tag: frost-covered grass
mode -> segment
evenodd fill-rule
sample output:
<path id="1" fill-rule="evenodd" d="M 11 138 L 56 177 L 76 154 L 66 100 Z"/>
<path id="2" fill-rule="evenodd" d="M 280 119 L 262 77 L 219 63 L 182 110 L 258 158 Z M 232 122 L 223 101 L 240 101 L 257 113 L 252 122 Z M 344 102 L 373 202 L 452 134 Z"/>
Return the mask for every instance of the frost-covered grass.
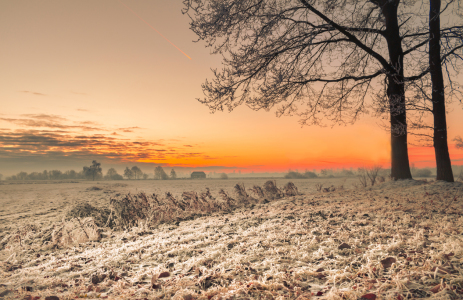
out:
<path id="1" fill-rule="evenodd" d="M 5 257 L 0 264 L 0 297 L 13 298 L 57 296 L 61 299 L 88 298 L 153 299 L 358 299 L 363 296 L 367 299 L 399 299 L 429 297 L 436 299 L 461 299 L 463 292 L 463 183 L 425 183 L 417 181 L 384 182 L 372 188 L 309 193 L 273 199 L 250 192 L 251 187 L 245 190 L 253 199 L 239 206 L 238 196 L 244 197 L 242 193 L 228 194 L 237 202 L 228 208 L 212 210 L 202 215 L 197 213 L 191 218 L 172 218 L 171 222 L 137 222 L 122 229 L 107 227 L 93 217 L 65 220 L 46 229 L 35 225 L 22 225 L 15 231 L 0 234 L 1 257 Z M 221 204 L 221 195 L 211 195 Z"/>

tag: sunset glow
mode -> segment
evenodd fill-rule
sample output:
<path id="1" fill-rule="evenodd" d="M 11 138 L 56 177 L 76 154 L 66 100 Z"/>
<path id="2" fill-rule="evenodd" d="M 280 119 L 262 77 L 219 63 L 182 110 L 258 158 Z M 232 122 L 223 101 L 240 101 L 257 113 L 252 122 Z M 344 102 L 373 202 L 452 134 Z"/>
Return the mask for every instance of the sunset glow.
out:
<path id="1" fill-rule="evenodd" d="M 145 172 L 152 172 L 156 165 L 188 171 L 195 169 L 229 172 L 285 172 L 289 170 L 352 169 L 379 164 L 388 169 L 390 162 L 390 135 L 374 116 L 366 113 L 355 124 L 301 127 L 297 116 L 276 118 L 275 111 L 254 111 L 243 105 L 230 112 L 211 112 L 195 99 L 203 97 L 202 84 L 213 77 L 210 69 L 221 68 L 222 56 L 210 54 L 210 49 L 202 43 L 194 43 L 197 37 L 189 28 L 189 18 L 181 13 L 182 2 L 140 0 L 136 1 L 85 0 L 65 2 L 54 0 L 44 2 L 16 0 L 0 3 L 0 38 L 3 44 L 0 48 L 1 81 L 0 142 L 0 173 L 6 176 L 21 171 L 30 171 L 81 169 L 95 159 L 101 162 L 104 170 L 114 166 L 119 172 L 127 166 L 139 165 Z M 448 134 L 452 164 L 463 165 L 463 149 L 453 139 L 463 135 L 463 113 L 461 104 L 456 100 L 448 108 Z M 418 167 L 436 167 L 433 147 L 415 146 L 415 138 L 410 136 L 409 150 L 411 163 Z M 133 17 L 135 16 L 164 39 L 154 38 L 151 31 Z M 185 61 L 172 46 L 190 59 Z"/>

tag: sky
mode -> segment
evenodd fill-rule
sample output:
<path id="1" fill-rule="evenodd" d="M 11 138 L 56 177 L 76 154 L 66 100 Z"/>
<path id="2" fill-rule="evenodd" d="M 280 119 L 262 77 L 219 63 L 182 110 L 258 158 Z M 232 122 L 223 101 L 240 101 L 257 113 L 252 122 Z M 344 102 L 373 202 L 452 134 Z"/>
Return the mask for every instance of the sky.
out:
<path id="1" fill-rule="evenodd" d="M 221 68 L 221 57 L 211 54 L 202 42 L 195 42 L 196 36 L 189 28 L 189 18 L 181 13 L 182 1 L 148 0 L 78 0 L 44 0 L 40 1 L 18 0 L 0 0 L 0 125 L 0 174 L 8 175 L 21 171 L 29 172 L 55 169 L 66 170 L 73 169 L 78 170 L 96 160 L 102 163 L 103 169 L 114 167 L 121 171 L 127 166 L 138 165 L 144 172 L 152 172 L 156 165 L 183 170 L 262 172 L 285 172 L 291 169 L 300 171 L 327 168 L 354 168 L 379 164 L 388 167 L 390 163 L 390 134 L 371 116 L 365 115 L 355 125 L 318 127 L 301 127 L 297 117 L 276 117 L 275 112 L 254 111 L 244 105 L 231 112 L 218 112 L 211 114 L 208 108 L 195 99 L 203 97 L 201 84 L 212 77 L 211 68 Z M 457 147 L 454 138 L 463 135 L 463 112 L 461 104 L 449 105 L 448 122 L 450 151 L 453 164 L 463 165 L 463 149 Z M 410 160 L 417 167 L 435 167 L 433 148 L 409 145 Z"/>

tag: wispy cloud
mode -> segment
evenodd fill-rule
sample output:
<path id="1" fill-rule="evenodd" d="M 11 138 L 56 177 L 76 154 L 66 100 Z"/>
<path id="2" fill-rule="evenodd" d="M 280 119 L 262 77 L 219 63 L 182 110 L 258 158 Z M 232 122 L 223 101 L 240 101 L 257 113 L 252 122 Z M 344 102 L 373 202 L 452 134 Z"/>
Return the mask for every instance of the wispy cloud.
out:
<path id="1" fill-rule="evenodd" d="M 79 125 L 69 125 L 69 120 L 63 117 L 55 115 L 41 114 L 24 114 L 19 118 L 5 118 L 7 117 L 0 118 L 0 120 L 14 124 L 18 126 L 40 128 L 62 129 L 71 130 L 76 129 L 86 131 L 107 131 L 103 127 L 94 126 L 99 124 L 92 122 L 78 122 Z"/>
<path id="2" fill-rule="evenodd" d="M 118 128 L 117 130 L 122 132 L 129 133 L 136 131 L 134 130 L 143 129 L 140 127 L 137 126 L 133 127 L 128 127 Z"/>
<path id="3" fill-rule="evenodd" d="M 78 160 L 86 160 L 97 157 L 109 159 L 115 162 L 123 162 L 166 163 L 170 160 L 201 159 L 211 159 L 207 154 L 200 152 L 183 152 L 181 146 L 167 145 L 159 141 L 144 141 L 139 140 L 135 141 L 104 134 L 76 134 L 68 131 L 60 130 L 43 130 L 29 129 L 7 130 L 0 130 L 0 159 L 9 159 L 25 157 L 41 159 L 60 159 L 64 158 Z"/>
<path id="4" fill-rule="evenodd" d="M 38 92 L 29 91 L 25 90 L 26 91 L 22 91 L 20 92 L 31 94 L 38 96 L 47 96 L 46 94 Z"/>

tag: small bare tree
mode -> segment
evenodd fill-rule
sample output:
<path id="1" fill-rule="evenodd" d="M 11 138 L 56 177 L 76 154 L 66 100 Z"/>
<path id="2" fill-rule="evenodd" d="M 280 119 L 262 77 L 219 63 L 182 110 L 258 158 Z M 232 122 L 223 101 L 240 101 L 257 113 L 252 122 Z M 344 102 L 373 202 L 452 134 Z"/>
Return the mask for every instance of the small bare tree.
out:
<path id="1" fill-rule="evenodd" d="M 165 173 L 164 169 L 160 166 L 156 166 L 154 172 L 154 178 L 158 180 L 165 180 L 169 179 L 168 175 Z"/>
<path id="2" fill-rule="evenodd" d="M 370 180 L 371 186 L 374 186 L 375 184 L 379 173 L 382 168 L 381 166 L 377 165 L 366 170 L 366 174 L 369 180 Z"/>
<path id="3" fill-rule="evenodd" d="M 95 160 L 93 160 L 92 163 L 93 164 L 89 167 L 85 167 L 83 168 L 83 172 L 87 178 L 92 178 L 90 179 L 95 180 L 95 178 L 98 178 L 102 176 L 102 172 L 101 163 L 99 163 Z"/>
<path id="4" fill-rule="evenodd" d="M 360 182 L 361 186 L 366 187 L 367 187 L 368 183 L 367 178 L 368 180 L 367 171 L 365 168 L 359 168 L 358 171 L 358 178 Z"/>
<path id="5" fill-rule="evenodd" d="M 174 179 L 173 180 L 177 179 L 177 175 L 174 169 L 171 169 L 170 175 L 170 179 Z"/>
<path id="6" fill-rule="evenodd" d="M 142 171 L 139 167 L 135 166 L 134 166 L 131 168 L 131 172 L 132 171 L 135 178 L 136 179 L 141 179 L 143 175 L 143 173 Z"/>

